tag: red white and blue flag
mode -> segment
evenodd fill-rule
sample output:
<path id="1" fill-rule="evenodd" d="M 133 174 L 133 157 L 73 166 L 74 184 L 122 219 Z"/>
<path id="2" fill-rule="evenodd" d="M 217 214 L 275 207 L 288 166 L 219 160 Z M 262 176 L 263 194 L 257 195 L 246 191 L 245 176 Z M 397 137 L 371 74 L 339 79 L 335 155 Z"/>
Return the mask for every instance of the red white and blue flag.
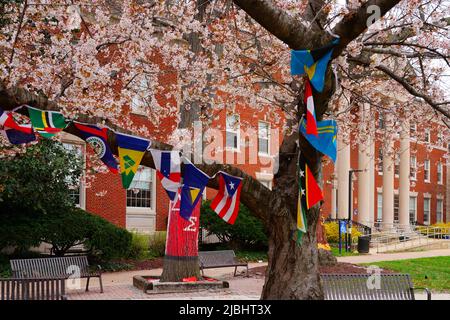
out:
<path id="1" fill-rule="evenodd" d="M 1 134 L 9 141 L 9 143 L 16 145 L 25 144 L 36 140 L 36 136 L 32 130 L 31 124 L 25 124 L 23 125 L 19 124 L 20 130 L 14 129 L 12 129 L 8 127 L 4 127 L 4 130 L 1 130 Z"/>
<path id="2" fill-rule="evenodd" d="M 157 175 L 163 187 L 166 191 L 171 201 L 174 201 L 180 185 L 181 179 L 181 162 L 180 155 L 179 151 L 164 151 L 152 149 L 150 151 L 152 155 L 156 170 L 157 170 Z"/>
<path id="3" fill-rule="evenodd" d="M 94 150 L 97 155 L 113 174 L 118 174 L 118 166 L 117 161 L 114 157 L 110 148 L 108 144 L 108 139 L 107 135 L 108 129 L 106 128 L 99 128 L 94 125 L 83 124 L 74 122 L 75 127 L 79 130 L 81 136 Z"/>
<path id="4" fill-rule="evenodd" d="M 0 127 L 8 128 L 23 132 L 29 134 L 33 133 L 31 126 L 25 125 L 21 125 L 16 123 L 10 111 L 4 111 L 1 107 L 0 110 Z"/>
<path id="5" fill-rule="evenodd" d="M 239 212 L 240 196 L 242 185 L 242 178 L 232 176 L 224 172 L 219 171 L 219 189 L 218 193 L 211 203 L 211 208 L 225 221 L 230 224 L 234 224 Z"/>
<path id="6" fill-rule="evenodd" d="M 0 107 L 0 127 L 3 127 L 3 130 L 1 130 L 1 134 L 12 144 L 16 145 L 28 143 L 36 140 L 36 137 L 33 131 L 31 124 L 20 124 L 16 123 L 10 111 L 5 111 Z"/>
<path id="7" fill-rule="evenodd" d="M 314 99 L 313 101 L 312 88 L 309 79 L 305 78 L 305 98 L 304 96 L 306 107 L 306 133 L 308 134 L 312 134 L 318 137 L 317 122 L 315 112 Z"/>

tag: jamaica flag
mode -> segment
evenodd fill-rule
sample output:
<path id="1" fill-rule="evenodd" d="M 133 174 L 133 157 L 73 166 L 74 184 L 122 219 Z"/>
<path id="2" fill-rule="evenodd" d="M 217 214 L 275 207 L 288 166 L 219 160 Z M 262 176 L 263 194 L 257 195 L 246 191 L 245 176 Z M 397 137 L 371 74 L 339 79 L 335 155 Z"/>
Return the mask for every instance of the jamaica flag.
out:
<path id="1" fill-rule="evenodd" d="M 66 122 L 64 117 L 61 113 L 53 111 L 45 111 L 30 107 L 28 107 L 29 116 L 30 116 L 31 123 L 35 131 L 45 138 L 52 138 L 55 134 L 60 132 L 66 128 L 68 124 Z"/>
<path id="2" fill-rule="evenodd" d="M 144 154 L 150 145 L 150 141 L 145 139 L 141 138 L 120 133 L 116 133 L 116 142 L 118 147 L 118 151 L 120 162 L 120 170 L 122 178 L 122 183 L 124 188 L 128 189 L 138 169 Z"/>
<path id="3" fill-rule="evenodd" d="M 305 232 L 306 234 L 307 225 L 306 214 L 307 210 L 312 207 L 320 201 L 323 200 L 323 196 L 322 191 L 318 185 L 305 159 L 302 154 L 300 154 L 299 165 L 299 193 L 298 197 L 297 220 L 297 242 L 301 244 L 302 237 Z"/>
<path id="4" fill-rule="evenodd" d="M 291 50 L 291 75 L 300 75 L 307 74 L 310 81 L 316 91 L 321 92 L 323 91 L 326 70 L 332 55 L 334 47 L 339 43 L 339 39 L 335 39 L 332 43 L 324 47 L 312 50 Z"/>

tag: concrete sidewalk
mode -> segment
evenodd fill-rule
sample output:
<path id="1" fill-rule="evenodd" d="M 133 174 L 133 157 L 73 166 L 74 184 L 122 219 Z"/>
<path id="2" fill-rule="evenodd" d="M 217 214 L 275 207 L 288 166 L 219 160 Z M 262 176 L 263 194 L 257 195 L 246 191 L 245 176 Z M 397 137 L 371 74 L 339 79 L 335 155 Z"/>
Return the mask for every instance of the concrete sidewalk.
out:
<path id="1" fill-rule="evenodd" d="M 438 250 L 434 250 L 413 252 L 389 253 L 383 253 L 373 254 L 354 256 L 341 257 L 337 257 L 338 262 L 343 262 L 355 264 L 364 263 L 369 263 L 383 261 L 403 260 L 408 259 L 412 259 L 432 257 L 443 256 L 450 256 L 450 249 L 442 249 Z"/>

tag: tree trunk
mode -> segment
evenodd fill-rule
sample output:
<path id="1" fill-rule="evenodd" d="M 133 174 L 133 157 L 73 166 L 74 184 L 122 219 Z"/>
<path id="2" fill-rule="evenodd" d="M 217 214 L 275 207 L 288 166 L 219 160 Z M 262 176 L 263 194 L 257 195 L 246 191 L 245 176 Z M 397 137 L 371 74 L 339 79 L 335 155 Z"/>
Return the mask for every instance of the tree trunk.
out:
<path id="1" fill-rule="evenodd" d="M 174 257 L 165 255 L 167 256 L 164 257 L 163 270 L 160 280 L 162 282 L 181 282 L 185 278 L 195 277 L 199 278 L 200 276 L 198 256 L 196 257 Z"/>
<path id="2" fill-rule="evenodd" d="M 164 259 L 163 272 L 160 280 L 163 282 L 181 282 L 183 278 L 200 277 L 198 255 L 198 246 L 199 224 L 201 200 L 197 205 L 188 221 L 181 217 L 179 213 L 180 202 L 179 199 L 174 206 L 170 205 L 171 207 L 169 214 L 168 221 L 165 256 Z"/>
<path id="3" fill-rule="evenodd" d="M 317 243 L 317 223 L 319 218 L 320 210 L 318 205 L 307 211 L 307 231 L 303 236 L 301 244 L 297 244 L 297 223 L 298 176 L 296 172 L 299 147 L 294 150 L 287 150 L 287 156 L 280 155 L 280 167 L 279 172 L 276 176 L 274 192 L 270 205 L 270 210 L 268 223 L 269 227 L 269 241 L 268 264 L 265 281 L 261 298 L 266 299 L 323 299 L 323 295 L 319 277 L 319 265 Z M 321 176 L 320 156 L 312 149 L 310 152 L 316 155 L 314 162 L 308 161 L 316 178 Z"/>

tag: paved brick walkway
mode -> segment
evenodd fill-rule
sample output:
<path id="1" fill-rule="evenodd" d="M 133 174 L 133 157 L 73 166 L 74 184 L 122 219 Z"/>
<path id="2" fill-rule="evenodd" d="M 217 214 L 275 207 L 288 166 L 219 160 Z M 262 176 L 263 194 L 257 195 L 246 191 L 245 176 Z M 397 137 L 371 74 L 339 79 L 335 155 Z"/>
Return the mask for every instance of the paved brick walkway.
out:
<path id="1" fill-rule="evenodd" d="M 233 277 L 234 268 L 208 269 L 205 275 L 228 281 L 231 288 L 219 290 L 207 290 L 187 293 L 153 294 L 146 294 L 132 285 L 132 279 L 134 275 L 161 275 L 162 269 L 108 273 L 103 275 L 104 293 L 100 294 L 98 279 L 91 279 L 90 292 L 84 292 L 85 280 L 81 281 L 81 289 L 68 289 L 67 295 L 69 300 L 172 300 L 176 299 L 195 300 L 240 300 L 244 299 L 251 300 L 259 300 L 264 282 L 264 275 L 248 278 L 241 276 Z M 374 254 L 357 256 L 343 257 L 338 258 L 338 262 L 361 263 L 368 263 L 380 261 L 396 260 L 440 256 L 450 256 L 450 249 L 438 250 L 415 252 Z M 450 294 L 433 294 L 433 299 L 450 300 Z M 267 265 L 267 263 L 251 263 L 248 268 L 253 268 Z M 417 300 L 425 300 L 426 296 L 423 294 L 416 294 Z"/>
<path id="2" fill-rule="evenodd" d="M 209 269 L 205 275 L 228 281 L 230 285 L 230 288 L 218 290 L 207 290 L 184 293 L 178 293 L 158 294 L 144 293 L 132 285 L 132 279 L 134 275 L 160 275 L 162 270 L 157 269 L 146 271 L 138 271 L 109 273 L 105 273 L 103 278 L 104 288 L 104 294 L 100 293 L 99 285 L 97 279 L 91 279 L 90 291 L 86 293 L 84 289 L 85 283 L 84 279 L 81 282 L 81 289 L 68 289 L 67 294 L 69 300 L 167 300 L 176 300 L 180 299 L 191 300 L 240 300 L 244 299 L 251 300 L 259 300 L 264 282 L 264 276 L 260 275 L 252 278 L 248 278 L 241 276 L 233 277 L 234 268 Z M 250 264 L 249 267 L 252 268 L 265 265 L 263 262 L 262 264 Z"/>
<path id="3" fill-rule="evenodd" d="M 445 256 L 450 256 L 450 249 L 442 249 L 438 250 L 434 250 L 411 252 L 389 253 L 383 253 L 363 255 L 355 256 L 339 257 L 336 259 L 340 262 L 344 262 L 356 264 L 361 263 L 370 263 L 380 261 L 388 261 L 409 259 L 424 258 L 428 257 Z"/>

